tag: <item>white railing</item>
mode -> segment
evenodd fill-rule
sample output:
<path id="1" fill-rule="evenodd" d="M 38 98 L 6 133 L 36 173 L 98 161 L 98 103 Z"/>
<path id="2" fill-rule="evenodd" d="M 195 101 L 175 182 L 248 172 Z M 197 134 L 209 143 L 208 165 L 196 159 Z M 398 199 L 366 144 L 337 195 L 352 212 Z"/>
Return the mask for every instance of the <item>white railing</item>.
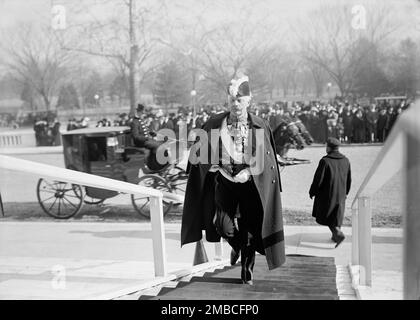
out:
<path id="1" fill-rule="evenodd" d="M 35 146 L 35 138 L 33 130 L 31 131 L 33 132 L 27 131 L 7 131 L 0 132 L 0 148 L 12 148 L 24 146 Z"/>
<path id="2" fill-rule="evenodd" d="M 28 129 L 18 129 L 6 131 L 0 131 L 0 149 L 5 148 L 17 148 L 15 149 L 30 147 L 35 147 L 37 146 L 36 142 L 35 133 L 33 129 L 26 128 Z M 67 132 L 63 128 L 59 133 Z"/>
<path id="3" fill-rule="evenodd" d="M 150 204 L 154 263 L 155 276 L 167 276 L 166 252 L 164 230 L 162 199 L 183 202 L 184 198 L 178 195 L 126 182 L 98 176 L 86 173 L 71 170 L 8 156 L 0 155 L 0 168 L 8 170 L 23 172 L 34 175 L 51 178 L 55 180 L 93 187 L 111 190 L 128 194 L 145 195 L 150 196 Z"/>
<path id="4" fill-rule="evenodd" d="M 351 206 L 352 210 L 352 265 L 359 267 L 359 285 L 372 286 L 372 249 L 371 226 L 372 211 L 371 206 L 371 197 L 377 191 L 390 179 L 401 170 L 403 170 L 403 191 L 402 189 L 404 208 L 402 213 L 404 224 L 403 283 L 404 299 L 420 299 L 420 102 L 419 100 L 400 116 L 360 187 Z"/>

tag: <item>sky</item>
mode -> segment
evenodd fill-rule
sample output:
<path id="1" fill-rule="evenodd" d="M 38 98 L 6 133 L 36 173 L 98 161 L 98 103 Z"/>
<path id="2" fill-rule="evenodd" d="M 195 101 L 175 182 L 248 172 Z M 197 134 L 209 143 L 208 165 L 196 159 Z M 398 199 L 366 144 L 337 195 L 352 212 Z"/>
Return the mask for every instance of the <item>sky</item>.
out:
<path id="1" fill-rule="evenodd" d="M 337 2 L 341 0 L 226 0 L 166 0 L 172 16 L 185 20 L 191 19 L 192 16 L 199 15 L 204 19 L 210 22 L 216 23 L 220 21 L 234 19 L 238 17 L 238 8 L 244 5 L 252 10 L 256 17 L 262 17 L 267 21 L 280 21 L 286 19 L 294 19 L 316 7 L 323 3 Z M 0 28 L 6 28 L 15 26 L 23 22 L 34 21 L 38 22 L 49 18 L 51 7 L 54 4 L 63 4 L 67 6 L 77 7 L 81 9 L 88 4 L 96 4 L 95 11 L 97 17 L 105 17 L 115 11 L 115 4 L 122 1 L 116 0 L 113 1 L 107 0 L 0 0 Z M 413 19 L 420 16 L 420 1 L 416 0 L 381 0 L 394 6 L 393 10 L 396 18 Z M 340 1 L 355 4 L 368 4 L 376 1 L 368 0 L 352 0 L 346 1 L 342 0 Z M 149 0 L 136 0 L 140 3 L 144 3 Z"/>
<path id="2" fill-rule="evenodd" d="M 217 25 L 226 21 L 235 21 L 245 17 L 245 10 L 250 14 L 249 19 L 276 26 L 276 31 L 286 29 L 287 23 L 298 23 L 300 17 L 304 17 L 307 13 L 323 4 L 342 2 L 349 4 L 360 4 L 368 6 L 372 4 L 385 3 L 392 6 L 392 19 L 398 22 L 401 26 L 396 37 L 404 37 L 411 36 L 420 41 L 420 0 L 292 0 L 137 0 L 138 6 L 146 4 L 155 4 L 159 1 L 163 1 L 167 4 L 169 17 L 182 23 L 186 22 L 191 23 L 198 20 L 209 26 Z M 122 0 L 0 0 L 0 35 L 12 33 L 15 28 L 21 24 L 31 22 L 49 24 L 51 20 L 51 7 L 56 4 L 64 5 L 68 10 L 67 20 L 69 24 L 79 21 L 85 21 L 105 19 L 121 12 L 123 18 L 126 13 Z M 84 10 L 87 6 L 91 10 Z"/>

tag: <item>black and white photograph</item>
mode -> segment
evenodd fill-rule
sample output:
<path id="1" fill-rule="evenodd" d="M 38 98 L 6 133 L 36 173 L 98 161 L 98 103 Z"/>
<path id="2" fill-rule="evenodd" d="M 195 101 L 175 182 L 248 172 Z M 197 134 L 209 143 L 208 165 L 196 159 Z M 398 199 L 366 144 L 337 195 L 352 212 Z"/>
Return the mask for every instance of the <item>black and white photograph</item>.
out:
<path id="1" fill-rule="evenodd" d="M 0 0 L 0 300 L 65 300 L 138 301 L 138 306 L 153 306 L 153 318 L 195 318 L 237 316 L 261 318 L 280 301 L 339 300 L 418 300 L 420 295 L 420 0 Z"/>

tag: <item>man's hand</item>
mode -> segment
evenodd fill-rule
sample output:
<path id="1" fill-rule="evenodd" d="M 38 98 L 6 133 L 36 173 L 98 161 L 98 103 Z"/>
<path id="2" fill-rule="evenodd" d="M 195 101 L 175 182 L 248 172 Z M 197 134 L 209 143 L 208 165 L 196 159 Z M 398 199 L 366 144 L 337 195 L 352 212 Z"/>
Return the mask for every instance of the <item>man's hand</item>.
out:
<path id="1" fill-rule="evenodd" d="M 234 181 L 241 183 L 247 182 L 249 179 L 250 175 L 248 171 L 249 170 L 243 170 L 240 172 L 235 176 L 233 178 Z"/>

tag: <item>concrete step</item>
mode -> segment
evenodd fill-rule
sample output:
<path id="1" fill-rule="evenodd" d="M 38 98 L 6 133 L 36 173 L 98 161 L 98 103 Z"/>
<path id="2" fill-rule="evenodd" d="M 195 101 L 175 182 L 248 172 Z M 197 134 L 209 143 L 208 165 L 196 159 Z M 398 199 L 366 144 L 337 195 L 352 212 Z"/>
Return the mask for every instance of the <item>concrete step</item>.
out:
<path id="1" fill-rule="evenodd" d="M 310 290 L 303 290 L 299 288 L 284 288 L 279 293 L 274 286 L 271 288 L 258 285 L 258 284 L 251 285 L 237 284 L 227 284 L 199 282 L 191 282 L 193 283 L 188 283 L 184 286 L 173 289 L 169 288 L 163 288 L 159 294 L 159 295 L 151 300 L 158 300 L 163 297 L 167 298 L 171 297 L 182 298 L 193 300 L 239 300 L 243 299 L 272 300 L 286 299 L 289 300 L 301 299 L 310 300 L 338 300 L 338 296 L 336 290 L 332 290 L 323 292 L 310 292 Z"/>
<path id="2" fill-rule="evenodd" d="M 278 287 L 297 287 L 295 286 L 312 288 L 315 286 L 321 288 L 331 288 L 335 283 L 334 281 L 324 282 L 321 283 L 320 281 L 315 279 L 311 281 L 304 281 L 300 280 L 298 281 L 292 277 L 286 278 L 288 279 L 281 278 L 277 280 L 261 280 L 263 279 L 254 280 L 254 284 L 265 285 L 274 285 Z M 242 284 L 242 280 L 238 277 L 234 278 L 230 278 L 226 277 L 227 278 L 220 277 L 214 276 L 216 277 L 194 277 L 188 282 L 198 282 L 217 283 L 221 283 Z"/>
<path id="3" fill-rule="evenodd" d="M 335 287 L 323 285 L 315 287 L 312 285 L 305 285 L 301 283 L 287 283 L 279 281 L 267 281 L 255 280 L 253 285 L 246 285 L 235 283 L 205 282 L 207 281 L 195 281 L 187 283 L 179 283 L 175 289 L 182 288 L 186 288 L 190 289 L 198 287 L 202 284 L 204 286 L 212 287 L 214 284 L 218 284 L 217 290 L 228 290 L 241 288 L 243 290 L 255 292 L 280 293 L 278 292 L 298 294 L 296 293 L 309 294 L 337 294 L 337 290 Z"/>
<path id="4" fill-rule="evenodd" d="M 243 285 L 240 276 L 241 267 L 239 262 L 236 266 L 228 266 L 212 272 L 207 272 L 202 275 L 196 275 L 178 282 L 175 288 L 162 288 L 157 295 L 141 295 L 140 300 L 212 300 L 247 300 L 251 299 L 276 300 L 280 299 L 293 300 L 335 300 L 339 300 L 336 278 L 339 276 L 333 258 L 292 255 L 286 258 L 286 262 L 283 266 L 270 271 L 268 270 L 264 256 L 257 255 L 254 270 L 254 285 Z M 340 288 L 341 293 L 351 293 L 345 292 Z"/>

